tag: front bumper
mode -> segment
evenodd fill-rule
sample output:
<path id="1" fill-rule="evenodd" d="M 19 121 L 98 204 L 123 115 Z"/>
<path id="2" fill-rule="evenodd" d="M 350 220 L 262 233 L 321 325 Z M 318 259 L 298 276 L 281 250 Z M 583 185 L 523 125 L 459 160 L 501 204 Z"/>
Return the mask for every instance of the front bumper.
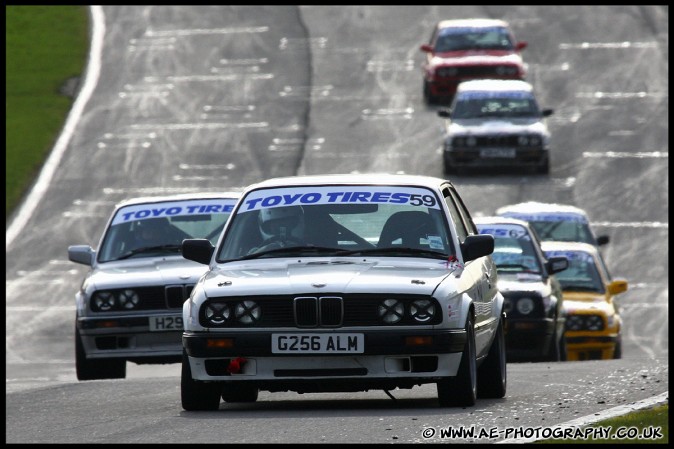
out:
<path id="1" fill-rule="evenodd" d="M 572 334 L 568 332 L 566 333 L 567 347 L 567 360 L 571 361 L 590 360 L 604 360 L 613 359 L 616 345 L 619 336 L 615 334 L 607 335 L 591 335 L 579 333 Z"/>
<path id="2" fill-rule="evenodd" d="M 515 147 L 515 157 L 483 157 L 481 154 L 481 149 L 476 147 L 459 148 L 445 149 L 443 153 L 444 161 L 446 166 L 467 168 L 474 167 L 517 167 L 540 168 L 545 167 L 549 160 L 549 150 L 541 148 L 525 148 Z M 490 148 L 484 148 L 486 151 Z"/>
<path id="3" fill-rule="evenodd" d="M 545 357 L 549 354 L 550 346 L 554 343 L 556 332 L 556 325 L 553 319 L 517 319 L 507 318 L 505 332 L 506 347 L 507 357 L 514 359 L 534 359 Z"/>
<path id="4" fill-rule="evenodd" d="M 255 382 L 258 387 L 266 390 L 310 388 L 301 381 L 310 379 L 321 384 L 321 392 L 328 388 L 347 388 L 340 380 L 349 379 L 356 383 L 351 391 L 361 390 L 372 379 L 387 379 L 395 386 L 433 382 L 442 377 L 456 376 L 467 337 L 465 330 L 422 331 L 358 331 L 364 334 L 364 346 L 362 354 L 272 354 L 271 332 L 201 334 L 183 333 L 183 345 L 188 356 L 193 378 L 197 380 L 243 381 Z M 229 368 L 231 361 L 241 358 L 245 360 L 240 372 L 230 372 Z M 409 344 L 411 337 L 430 337 L 430 343 L 420 346 Z M 218 347 L 220 341 L 229 341 L 229 347 Z M 299 381 L 299 385 L 291 388 L 293 381 Z M 406 379 L 402 383 L 397 383 L 397 379 Z"/>
<path id="5" fill-rule="evenodd" d="M 146 316 L 122 317 L 116 316 L 103 318 L 77 317 L 76 324 L 87 359 L 98 359 L 121 358 L 138 363 L 176 363 L 181 360 L 182 352 L 182 329 L 159 331 L 151 331 L 149 324 L 150 317 Z M 165 316 L 173 318 L 176 314 Z"/>

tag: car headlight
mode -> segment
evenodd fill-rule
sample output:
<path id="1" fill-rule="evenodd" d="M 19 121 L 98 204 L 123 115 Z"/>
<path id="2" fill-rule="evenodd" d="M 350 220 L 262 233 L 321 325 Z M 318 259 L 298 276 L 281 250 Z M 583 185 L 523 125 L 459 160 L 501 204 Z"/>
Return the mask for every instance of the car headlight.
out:
<path id="1" fill-rule="evenodd" d="M 378 313 L 379 317 L 384 323 L 389 324 L 394 324 L 399 322 L 403 318 L 404 310 L 404 306 L 402 302 L 398 300 L 394 299 L 386 299 L 379 305 L 378 309 Z"/>
<path id="2" fill-rule="evenodd" d="M 96 292 L 92 300 L 92 304 L 94 308 L 100 311 L 108 311 L 112 310 L 115 306 L 116 302 L 115 296 L 110 292 L 104 291 Z"/>
<path id="3" fill-rule="evenodd" d="M 504 298 L 503 309 L 506 314 L 510 313 L 511 312 L 513 307 L 512 305 L 512 301 L 508 298 Z"/>
<path id="4" fill-rule="evenodd" d="M 538 146 L 541 145 L 542 140 L 539 135 L 534 135 L 530 137 L 529 141 L 530 145 L 534 146 Z"/>
<path id="5" fill-rule="evenodd" d="M 521 146 L 525 146 L 529 145 L 529 137 L 524 135 L 518 137 L 518 144 Z"/>
<path id="6" fill-rule="evenodd" d="M 594 331 L 598 331 L 603 329 L 604 327 L 604 322 L 602 318 L 600 316 L 596 315 L 591 315 L 586 317 L 586 326 L 587 330 Z"/>
<path id="7" fill-rule="evenodd" d="M 425 322 L 431 320 L 435 315 L 435 308 L 433 302 L 429 300 L 415 300 L 410 307 L 410 314 L 414 320 L 421 322 Z"/>
<path id="8" fill-rule="evenodd" d="M 118 297 L 119 305 L 122 309 L 130 310 L 135 308 L 138 304 L 140 300 L 139 296 L 135 291 L 130 289 L 126 289 L 121 292 Z"/>
<path id="9" fill-rule="evenodd" d="M 256 302 L 252 301 L 244 301 L 237 304 L 235 308 L 235 316 L 237 320 L 243 324 L 252 324 L 260 320 L 261 314 L 261 308 Z"/>
<path id="10" fill-rule="evenodd" d="M 567 316 L 566 321 L 566 326 L 565 324 L 567 330 L 576 331 L 583 329 L 583 321 L 584 321 L 581 316 L 575 315 L 569 315 L 571 316 Z"/>
<path id="11" fill-rule="evenodd" d="M 455 67 L 442 67 L 437 69 L 436 74 L 443 77 L 450 76 L 456 76 L 458 72 L 457 68 Z"/>
<path id="12" fill-rule="evenodd" d="M 477 142 L 476 138 L 472 136 L 471 136 L 466 139 L 466 145 L 469 146 L 475 146 Z"/>
<path id="13" fill-rule="evenodd" d="M 229 319 L 231 315 L 231 311 L 228 305 L 224 303 L 211 302 L 205 306 L 205 317 L 208 322 L 213 324 L 218 325 L 225 323 Z"/>
<path id="14" fill-rule="evenodd" d="M 452 140 L 451 138 L 451 144 L 453 147 L 457 147 L 464 146 L 465 144 L 465 138 L 462 136 L 458 137 L 454 137 Z"/>
<path id="15" fill-rule="evenodd" d="M 535 305 L 533 299 L 528 297 L 523 297 L 518 300 L 516 304 L 516 308 L 519 313 L 523 315 L 527 315 L 533 311 Z"/>

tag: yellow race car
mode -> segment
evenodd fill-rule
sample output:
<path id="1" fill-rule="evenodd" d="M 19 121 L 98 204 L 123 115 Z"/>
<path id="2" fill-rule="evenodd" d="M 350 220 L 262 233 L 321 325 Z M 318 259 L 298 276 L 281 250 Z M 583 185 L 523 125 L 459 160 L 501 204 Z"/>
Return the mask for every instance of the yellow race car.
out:
<path id="1" fill-rule="evenodd" d="M 542 248 L 548 258 L 562 256 L 569 260 L 569 268 L 555 274 L 562 287 L 563 297 L 563 305 L 566 316 L 565 333 L 568 361 L 586 360 L 617 359 L 622 358 L 621 329 L 622 325 L 618 307 L 614 297 L 628 290 L 628 282 L 623 279 L 612 279 L 596 247 L 587 243 L 547 241 L 542 243 Z"/>

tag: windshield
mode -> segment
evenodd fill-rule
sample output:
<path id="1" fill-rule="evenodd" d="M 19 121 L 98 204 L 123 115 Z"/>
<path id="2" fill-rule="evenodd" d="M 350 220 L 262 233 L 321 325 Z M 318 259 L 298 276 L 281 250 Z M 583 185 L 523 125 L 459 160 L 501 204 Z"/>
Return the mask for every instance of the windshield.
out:
<path id="1" fill-rule="evenodd" d="M 487 91 L 483 92 L 460 92 L 457 96 L 455 103 L 452 109 L 452 117 L 455 119 L 468 119 L 490 117 L 510 118 L 525 117 L 530 117 L 537 118 L 541 115 L 537 104 L 532 93 L 528 92 L 502 92 Z"/>
<path id="2" fill-rule="evenodd" d="M 385 255 L 444 258 L 455 253 L 450 232 L 438 198 L 431 190 L 414 187 L 413 186 L 316 186 L 252 190 L 242 201 L 233 216 L 217 254 L 218 262 L 239 259 L 298 256 Z"/>
<path id="3" fill-rule="evenodd" d="M 589 223 L 584 216 L 572 213 L 529 213 L 509 212 L 501 215 L 527 221 L 531 223 L 541 240 L 546 241 L 560 241 L 581 242 L 596 245 L 596 241 L 594 235 L 591 230 Z"/>
<path id="4" fill-rule="evenodd" d="M 595 259 L 590 254 L 580 251 L 546 251 L 546 256 L 551 257 L 562 256 L 568 258 L 569 264 L 567 269 L 555 274 L 564 291 L 585 291 L 605 294 L 605 286 L 595 263 Z"/>
<path id="5" fill-rule="evenodd" d="M 180 255 L 182 240 L 189 238 L 208 238 L 214 246 L 232 210 L 236 200 L 229 198 L 221 199 L 197 199 L 178 201 L 149 203 L 133 205 L 121 208 L 116 212 L 105 234 L 98 256 L 99 263 L 139 257 L 150 257 L 169 254 Z"/>
<path id="6" fill-rule="evenodd" d="M 531 237 L 527 231 L 521 226 L 517 225 L 492 225 L 476 224 L 481 234 L 490 234 L 494 236 L 494 250 L 492 257 L 497 267 L 498 272 L 509 273 L 520 273 L 524 272 L 538 274 L 542 274 L 542 267 L 538 257 Z"/>
<path id="7" fill-rule="evenodd" d="M 503 27 L 452 27 L 441 30 L 435 45 L 435 52 L 443 52 L 467 50 L 477 49 L 500 50 L 513 50 L 514 46 L 507 29 Z"/>

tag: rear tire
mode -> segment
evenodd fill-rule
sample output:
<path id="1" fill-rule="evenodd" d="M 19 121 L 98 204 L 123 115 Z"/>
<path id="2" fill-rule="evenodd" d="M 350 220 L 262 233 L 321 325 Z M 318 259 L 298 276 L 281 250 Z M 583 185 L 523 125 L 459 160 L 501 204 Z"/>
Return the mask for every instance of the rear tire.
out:
<path id="1" fill-rule="evenodd" d="M 87 359 L 79 331 L 76 327 L 75 335 L 76 369 L 76 374 L 79 381 L 103 379 L 122 379 L 126 377 L 126 359 Z"/>
<path id="2" fill-rule="evenodd" d="M 475 405 L 477 396 L 477 383 L 476 350 L 473 317 L 469 313 L 466 324 L 467 341 L 461 359 L 459 368 L 456 376 L 444 378 L 437 382 L 437 391 L 440 407 L 459 406 L 465 407 Z"/>
<path id="3" fill-rule="evenodd" d="M 503 398 L 506 393 L 507 383 L 506 350 L 504 332 L 504 322 L 505 318 L 501 318 L 498 325 L 496 333 L 487 357 L 478 369 L 477 388 L 477 396 L 481 398 Z"/>
<path id="4" fill-rule="evenodd" d="M 189 360 L 185 350 L 183 349 L 181 377 L 181 403 L 184 410 L 189 411 L 210 411 L 219 409 L 220 398 L 222 390 L 222 385 L 218 383 L 198 381 L 192 378 Z"/>

